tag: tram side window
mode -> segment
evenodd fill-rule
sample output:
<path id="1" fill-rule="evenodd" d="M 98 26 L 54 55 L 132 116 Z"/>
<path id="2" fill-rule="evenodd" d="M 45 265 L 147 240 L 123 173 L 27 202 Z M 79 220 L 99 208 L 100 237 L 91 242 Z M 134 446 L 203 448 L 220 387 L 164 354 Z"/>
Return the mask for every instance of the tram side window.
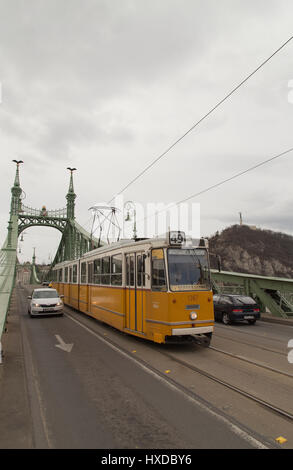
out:
<path id="1" fill-rule="evenodd" d="M 75 265 L 77 264 L 73 265 L 73 272 L 72 281 L 73 283 L 77 283 L 77 265 Z"/>
<path id="2" fill-rule="evenodd" d="M 80 282 L 84 284 L 85 284 L 87 280 L 86 277 L 87 277 L 86 274 L 86 263 L 84 262 L 82 263 L 81 264 L 81 269 Z"/>
<path id="3" fill-rule="evenodd" d="M 167 290 L 166 279 L 165 265 L 164 258 L 164 254 L 163 249 L 156 249 L 152 251 L 152 289 L 155 290 L 163 291 Z"/>
<path id="4" fill-rule="evenodd" d="M 123 255 L 119 254 L 111 257 L 111 284 L 114 285 L 122 285 L 122 256 Z"/>
<path id="5" fill-rule="evenodd" d="M 134 286 L 134 267 L 135 269 L 134 260 L 134 256 L 132 255 L 127 255 L 126 260 L 126 285 L 131 287 Z"/>
<path id="6" fill-rule="evenodd" d="M 101 283 L 107 285 L 111 284 L 110 283 L 110 257 L 105 257 L 101 259 L 102 263 L 102 270 Z"/>
<path id="7" fill-rule="evenodd" d="M 93 270 L 94 268 L 93 277 L 93 283 L 96 284 L 100 284 L 101 282 L 101 259 L 96 259 L 95 261 L 94 259 Z"/>
<path id="8" fill-rule="evenodd" d="M 137 286 L 141 287 L 143 286 L 144 288 L 145 284 L 145 259 L 143 255 L 138 255 L 137 258 Z"/>
<path id="9" fill-rule="evenodd" d="M 62 282 L 62 269 L 59 269 L 58 272 L 58 280 L 57 278 L 58 282 Z"/>
<path id="10" fill-rule="evenodd" d="M 67 283 L 68 281 L 68 267 L 65 267 L 64 276 L 64 282 Z"/>
<path id="11" fill-rule="evenodd" d="M 72 283 L 72 265 L 69 269 L 69 283 Z"/>
<path id="12" fill-rule="evenodd" d="M 93 263 L 88 263 L 88 284 L 92 284 L 93 282 Z"/>

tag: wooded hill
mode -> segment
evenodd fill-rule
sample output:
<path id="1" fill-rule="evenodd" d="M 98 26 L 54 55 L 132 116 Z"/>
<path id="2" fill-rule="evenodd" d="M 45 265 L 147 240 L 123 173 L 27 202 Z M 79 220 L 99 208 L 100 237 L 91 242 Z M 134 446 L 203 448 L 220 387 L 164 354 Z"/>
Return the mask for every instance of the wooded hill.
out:
<path id="1" fill-rule="evenodd" d="M 293 237 L 289 235 L 282 233 L 259 229 L 252 226 L 244 225 L 235 225 L 225 229 L 220 233 L 218 232 L 213 236 L 209 238 L 209 242 L 210 252 L 220 255 L 222 262 L 222 270 L 255 274 L 267 276 L 293 278 Z M 212 267 L 216 267 L 214 262 L 212 262 Z"/>

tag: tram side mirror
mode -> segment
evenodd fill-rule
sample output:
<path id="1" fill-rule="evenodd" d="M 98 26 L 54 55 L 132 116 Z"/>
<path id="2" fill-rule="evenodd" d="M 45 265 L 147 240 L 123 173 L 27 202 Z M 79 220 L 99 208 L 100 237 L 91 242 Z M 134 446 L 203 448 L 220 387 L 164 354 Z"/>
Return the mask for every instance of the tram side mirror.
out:
<path id="1" fill-rule="evenodd" d="M 27 299 L 32 299 L 32 296 L 28 296 Z"/>

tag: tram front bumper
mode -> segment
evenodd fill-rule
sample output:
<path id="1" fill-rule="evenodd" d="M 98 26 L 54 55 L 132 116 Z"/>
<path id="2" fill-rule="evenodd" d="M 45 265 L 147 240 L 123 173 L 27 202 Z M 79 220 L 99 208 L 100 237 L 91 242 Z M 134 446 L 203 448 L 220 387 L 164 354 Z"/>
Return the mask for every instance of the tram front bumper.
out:
<path id="1" fill-rule="evenodd" d="M 208 327 L 204 327 L 184 328 L 180 328 L 172 329 L 172 336 L 195 335 L 200 335 L 209 333 L 213 333 L 214 329 L 214 327 L 212 326 L 206 326 Z"/>

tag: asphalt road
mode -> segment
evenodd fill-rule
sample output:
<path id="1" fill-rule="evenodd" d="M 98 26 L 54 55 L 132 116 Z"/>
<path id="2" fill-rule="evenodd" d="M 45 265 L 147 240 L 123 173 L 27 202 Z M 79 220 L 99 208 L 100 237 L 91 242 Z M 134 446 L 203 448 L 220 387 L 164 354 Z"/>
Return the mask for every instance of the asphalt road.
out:
<path id="1" fill-rule="evenodd" d="M 11 334 L 19 332 L 21 346 L 18 350 L 18 361 L 13 363 L 13 346 L 5 362 L 4 376 L 10 377 L 11 397 L 17 397 L 17 382 L 13 383 L 9 374 L 9 365 L 14 366 L 23 377 L 26 398 L 22 397 L 22 407 L 27 411 L 17 416 L 17 409 L 9 416 L 8 388 L 0 388 L 0 395 L 6 403 L 6 415 L 0 403 L 0 418 L 2 412 L 2 426 L 6 426 L 5 440 L 1 438 L 2 432 L 0 419 L 0 448 L 14 447 L 61 449 L 190 449 L 275 447 L 274 439 L 279 431 L 289 437 L 291 423 L 284 421 L 234 393 L 230 393 L 172 360 L 168 355 L 205 368 L 214 373 L 219 372 L 239 385 L 250 387 L 251 380 L 257 393 L 267 395 L 271 401 L 281 392 L 284 396 L 284 407 L 290 407 L 290 392 L 292 384 L 290 377 L 276 376 L 276 372 L 254 366 L 248 362 L 238 360 L 217 351 L 197 347 L 171 348 L 145 342 L 125 335 L 67 308 L 63 317 L 30 318 L 27 313 L 26 291 L 19 289 L 11 316 Z M 238 354 L 251 361 L 258 357 L 260 364 L 270 364 L 293 375 L 293 366 L 289 365 L 285 355 L 288 341 L 293 333 L 281 325 L 266 324 L 259 322 L 257 326 L 217 326 L 212 345 L 224 351 Z M 21 441 L 16 428 L 20 421 L 28 436 Z M 73 345 L 70 352 L 57 347 L 62 342 Z M 276 387 L 268 393 L 268 384 Z M 290 434 L 289 447 L 293 446 Z"/>

